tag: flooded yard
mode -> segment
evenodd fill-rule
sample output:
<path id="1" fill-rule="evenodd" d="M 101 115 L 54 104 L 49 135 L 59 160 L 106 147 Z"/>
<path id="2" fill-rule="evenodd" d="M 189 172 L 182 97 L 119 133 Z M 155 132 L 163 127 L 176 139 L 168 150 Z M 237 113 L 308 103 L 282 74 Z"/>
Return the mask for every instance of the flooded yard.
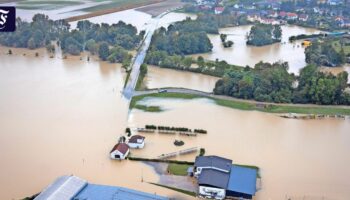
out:
<path id="1" fill-rule="evenodd" d="M 172 145 L 173 137 L 160 135 L 146 135 L 146 147 L 142 153 L 157 151 L 152 155 L 157 155 L 161 152 L 169 152 L 182 148 L 199 147 L 206 148 L 206 155 L 218 155 L 232 159 L 234 163 L 241 164 L 255 165 L 260 167 L 262 179 L 262 188 L 257 194 L 256 199 L 274 199 L 278 200 L 293 197 L 292 199 L 348 199 L 350 184 L 350 157 L 346 155 L 350 150 L 348 143 L 350 136 L 349 132 L 350 126 L 350 120 L 329 119 L 317 120 L 302 120 L 286 119 L 270 114 L 253 111 L 242 111 L 214 105 L 212 101 L 205 99 L 186 100 L 149 98 L 142 102 L 148 105 L 159 105 L 166 111 L 158 113 L 149 113 L 136 110 L 132 111 L 129 121 L 130 126 L 142 127 L 146 124 L 156 124 L 172 126 L 182 126 L 192 128 L 200 128 L 208 130 L 208 134 L 191 137 L 178 137 L 185 142 L 185 146 L 179 148 Z"/>

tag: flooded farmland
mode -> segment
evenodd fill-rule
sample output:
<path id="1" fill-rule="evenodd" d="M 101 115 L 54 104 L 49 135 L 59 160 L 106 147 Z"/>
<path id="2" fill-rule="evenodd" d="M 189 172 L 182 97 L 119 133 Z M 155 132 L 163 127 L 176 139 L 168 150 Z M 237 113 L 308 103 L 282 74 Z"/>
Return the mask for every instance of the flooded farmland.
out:
<path id="1" fill-rule="evenodd" d="M 261 190 L 257 192 L 256 199 L 262 200 L 269 199 L 304 199 L 347 199 L 350 186 L 350 157 L 346 155 L 350 150 L 348 143 L 350 139 L 350 121 L 333 119 L 315 120 L 298 120 L 281 118 L 275 115 L 253 111 L 243 111 L 217 106 L 211 100 L 203 99 L 188 100 L 147 98 L 143 103 L 149 105 L 161 105 L 165 111 L 160 113 L 148 113 L 136 110 L 131 113 L 130 125 L 139 127 L 148 124 L 155 124 L 173 126 L 183 126 L 191 128 L 202 128 L 208 130 L 208 134 L 195 137 L 177 137 L 185 142 L 185 146 L 180 148 L 205 147 L 207 155 L 220 155 L 232 159 L 234 163 L 254 165 L 261 167 Z M 158 153 L 168 153 L 174 151 L 176 147 L 171 147 L 172 140 L 167 136 L 144 134 L 147 138 L 152 139 L 151 144 L 154 151 Z"/>
<path id="2" fill-rule="evenodd" d="M 322 120 L 302 120 L 284 119 L 272 114 L 249 111 L 241 111 L 218 106 L 208 99 L 176 100 L 148 99 L 142 103 L 149 105 L 161 105 L 166 111 L 158 113 L 149 113 L 138 110 L 131 111 L 128 118 L 128 103 L 121 94 L 126 75 L 120 64 L 111 64 L 94 59 L 89 62 L 78 57 L 70 57 L 64 60 L 59 57 L 51 58 L 42 50 L 30 51 L 17 49 L 13 49 L 14 56 L 6 55 L 8 48 L 0 48 L 0 157 L 2 164 L 0 175 L 0 184 L 2 188 L 0 199 L 17 199 L 37 193 L 58 176 L 65 174 L 73 174 L 95 183 L 128 187 L 181 199 L 192 199 L 179 193 L 153 186 L 141 181 L 157 182 L 158 176 L 151 167 L 140 162 L 109 160 L 108 153 L 127 126 L 140 127 L 146 124 L 154 124 L 208 129 L 209 134 L 195 137 L 160 135 L 146 135 L 146 149 L 131 151 L 135 155 L 154 158 L 162 154 L 193 147 L 204 147 L 208 155 L 215 154 L 230 158 L 236 163 L 255 165 L 261 167 L 261 190 L 257 193 L 256 200 L 303 199 L 331 199 L 344 200 L 349 196 L 350 180 L 349 134 L 350 126 L 349 120 L 326 119 Z M 252 65 L 260 60 L 273 61 L 283 58 L 290 59 L 290 70 L 295 73 L 304 65 L 303 48 L 293 44 L 274 44 L 263 49 L 244 46 L 241 39 L 249 29 L 249 26 L 224 29 L 220 32 L 233 33 L 227 37 L 236 43 L 232 49 L 222 49 L 216 41 L 220 36 L 210 36 L 214 46 L 213 53 L 204 55 L 208 60 L 221 56 L 233 64 Z M 165 87 L 185 87 L 208 92 L 212 90 L 217 78 L 186 72 L 150 67 L 146 80 L 148 88 Z M 90 21 L 97 22 L 115 23 L 121 19 L 136 26 L 140 29 L 146 25 L 150 15 L 138 12 L 139 18 L 131 18 L 137 11 L 129 10 L 122 14 L 101 16 Z M 161 20 L 160 25 L 165 25 L 192 15 L 172 13 Z M 284 26 L 283 30 L 288 33 L 313 33 L 318 31 L 295 27 Z M 177 147 L 172 144 L 175 139 L 182 139 L 186 144 L 182 147 Z M 176 158 L 180 160 L 194 160 L 194 154 Z M 36 51 L 40 54 L 39 58 L 34 56 Z"/>
<path id="3" fill-rule="evenodd" d="M 282 42 L 264 46 L 262 47 L 258 47 L 246 45 L 246 37 L 250 30 L 251 26 L 243 26 L 220 29 L 220 33 L 228 34 L 227 39 L 234 42 L 233 48 L 224 48 L 221 43 L 219 35 L 208 35 L 213 45 L 213 49 L 212 52 L 204 54 L 199 54 L 206 59 L 213 60 L 217 59 L 222 60 L 226 60 L 228 63 L 243 66 L 248 65 L 252 67 L 257 63 L 261 61 L 268 62 L 284 61 L 289 63 L 289 71 L 297 74 L 301 68 L 302 68 L 306 65 L 304 52 L 304 48 L 301 44 L 302 40 L 293 43 L 289 43 L 288 39 L 290 36 L 302 34 L 310 34 L 319 33 L 319 30 L 295 26 L 286 25 L 281 27 L 282 29 Z"/>

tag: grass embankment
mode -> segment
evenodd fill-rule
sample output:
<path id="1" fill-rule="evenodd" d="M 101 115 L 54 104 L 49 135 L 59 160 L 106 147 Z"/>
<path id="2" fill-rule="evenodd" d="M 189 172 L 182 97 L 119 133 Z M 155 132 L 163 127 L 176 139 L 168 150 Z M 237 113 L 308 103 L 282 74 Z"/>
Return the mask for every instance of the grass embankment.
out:
<path id="1" fill-rule="evenodd" d="M 148 112 L 160 112 L 164 110 L 161 107 L 157 106 L 148 106 L 136 104 L 140 101 L 147 97 L 151 97 L 170 98 L 176 98 L 187 99 L 198 98 L 199 96 L 187 94 L 169 93 L 156 93 L 158 94 L 153 94 L 138 96 L 132 98 L 129 109 L 137 109 L 142 110 Z"/>
<path id="2" fill-rule="evenodd" d="M 228 100 L 213 98 L 208 98 L 211 99 L 218 105 L 231 108 L 243 110 L 253 110 L 272 113 L 287 113 L 310 114 L 333 115 L 350 115 L 350 109 L 345 108 L 333 107 L 311 106 L 285 105 L 269 104 L 265 108 L 257 107 L 256 103 L 240 101 L 234 99 Z M 207 98 L 209 97 L 204 97 L 197 95 L 192 94 L 172 93 L 158 93 L 154 94 L 138 96 L 133 98 L 130 104 L 130 109 L 136 108 L 137 102 L 147 97 L 166 98 L 192 99 L 199 98 Z"/>
<path id="3" fill-rule="evenodd" d="M 169 164 L 167 169 L 170 174 L 180 176 L 186 176 L 187 174 L 187 172 L 188 168 L 192 166 L 193 165 L 181 164 L 171 163 Z"/>
<path id="4" fill-rule="evenodd" d="M 175 192 L 179 192 L 190 196 L 196 197 L 196 193 L 194 192 L 189 191 L 177 188 L 164 185 L 150 182 L 148 183 L 154 185 L 158 186 L 172 190 L 177 191 Z"/>

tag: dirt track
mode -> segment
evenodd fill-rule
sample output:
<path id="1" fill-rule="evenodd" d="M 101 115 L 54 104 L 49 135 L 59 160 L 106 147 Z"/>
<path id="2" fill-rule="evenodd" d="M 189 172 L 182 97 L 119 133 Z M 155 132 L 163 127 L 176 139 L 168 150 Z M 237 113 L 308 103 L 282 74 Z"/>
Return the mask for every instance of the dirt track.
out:
<path id="1" fill-rule="evenodd" d="M 146 6 L 136 9 L 137 10 L 143 12 L 144 12 L 153 16 L 157 16 L 162 13 L 166 12 L 167 10 L 175 8 L 180 7 L 186 4 L 186 3 L 181 2 L 181 0 L 165 0 L 165 1 L 158 3 Z"/>

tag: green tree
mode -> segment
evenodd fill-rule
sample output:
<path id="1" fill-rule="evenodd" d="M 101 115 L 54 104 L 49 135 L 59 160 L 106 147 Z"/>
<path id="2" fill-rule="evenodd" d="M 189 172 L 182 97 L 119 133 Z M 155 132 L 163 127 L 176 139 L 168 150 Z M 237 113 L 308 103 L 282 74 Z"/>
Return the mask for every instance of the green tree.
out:
<path id="1" fill-rule="evenodd" d="M 107 60 L 108 56 L 109 56 L 109 47 L 108 43 L 104 42 L 102 42 L 99 47 L 99 56 L 103 61 Z"/>

